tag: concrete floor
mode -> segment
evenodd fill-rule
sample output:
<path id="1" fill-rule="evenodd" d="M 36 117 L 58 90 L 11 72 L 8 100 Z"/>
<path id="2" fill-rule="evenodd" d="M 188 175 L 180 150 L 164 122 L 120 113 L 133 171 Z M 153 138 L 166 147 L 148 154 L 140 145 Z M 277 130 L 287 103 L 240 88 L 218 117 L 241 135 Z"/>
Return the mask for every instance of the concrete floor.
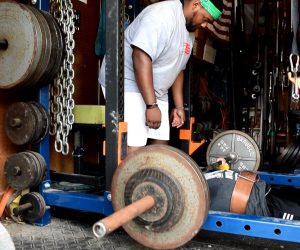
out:
<path id="1" fill-rule="evenodd" d="M 22 249 L 26 250 L 33 249 L 41 249 L 45 250 L 60 249 L 88 249 L 111 250 L 123 250 L 130 249 L 139 250 L 148 249 L 131 239 L 123 230 L 119 230 L 109 235 L 103 239 L 97 239 L 92 232 L 92 225 L 99 219 L 99 215 L 85 213 L 75 212 L 71 210 L 60 210 L 52 211 L 51 223 L 43 227 L 35 226 L 27 224 L 19 224 L 9 220 L 1 220 L 2 223 L 9 233 L 14 243 L 16 249 Z M 290 249 L 300 249 L 300 244 L 288 243 L 289 242 L 276 241 L 217 233 L 205 231 L 201 231 L 194 239 L 178 249 L 183 250 L 192 249 L 207 250 L 226 249 L 230 250 L 247 249 L 275 250 Z"/>

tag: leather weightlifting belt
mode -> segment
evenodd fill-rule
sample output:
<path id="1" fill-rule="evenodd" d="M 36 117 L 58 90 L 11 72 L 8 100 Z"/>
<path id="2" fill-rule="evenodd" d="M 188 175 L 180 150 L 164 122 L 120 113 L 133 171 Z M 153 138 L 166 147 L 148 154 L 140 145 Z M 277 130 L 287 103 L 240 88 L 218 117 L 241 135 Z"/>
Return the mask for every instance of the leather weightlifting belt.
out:
<path id="1" fill-rule="evenodd" d="M 243 214 L 246 213 L 246 209 L 249 198 L 254 184 L 257 180 L 257 175 L 255 172 L 247 171 L 241 171 L 239 174 L 234 187 L 231 199 L 230 208 L 230 212 L 235 213 Z"/>

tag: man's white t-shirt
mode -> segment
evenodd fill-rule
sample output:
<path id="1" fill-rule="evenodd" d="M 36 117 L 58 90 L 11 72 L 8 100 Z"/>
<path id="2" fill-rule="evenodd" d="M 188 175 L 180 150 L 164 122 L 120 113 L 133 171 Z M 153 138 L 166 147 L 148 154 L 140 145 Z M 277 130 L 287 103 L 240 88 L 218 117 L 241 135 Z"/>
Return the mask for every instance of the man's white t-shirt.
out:
<path id="1" fill-rule="evenodd" d="M 150 5 L 144 9 L 128 27 L 125 31 L 124 52 L 124 90 L 130 92 L 139 92 L 135 79 L 132 60 L 132 46 L 136 46 L 148 54 L 152 58 L 153 72 L 153 82 L 157 100 L 168 101 L 168 90 L 172 85 L 181 71 L 185 69 L 188 60 L 190 56 L 194 40 L 194 34 L 187 31 L 185 26 L 186 22 L 183 12 L 183 6 L 179 0 L 169 0 Z M 105 60 L 100 71 L 99 81 L 102 86 L 105 86 Z"/>

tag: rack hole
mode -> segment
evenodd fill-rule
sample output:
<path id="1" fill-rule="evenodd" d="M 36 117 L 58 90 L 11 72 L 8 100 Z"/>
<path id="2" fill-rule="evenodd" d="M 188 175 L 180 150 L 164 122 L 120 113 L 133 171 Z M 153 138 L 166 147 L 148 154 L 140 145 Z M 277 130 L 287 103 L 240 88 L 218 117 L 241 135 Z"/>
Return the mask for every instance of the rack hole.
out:
<path id="1" fill-rule="evenodd" d="M 221 221 L 217 221 L 216 224 L 217 227 L 221 227 L 222 226 L 222 222 Z"/>
<path id="2" fill-rule="evenodd" d="M 276 235 L 280 235 L 281 234 L 281 230 L 277 228 L 277 229 L 274 230 L 274 232 Z"/>
<path id="3" fill-rule="evenodd" d="M 250 225 L 245 225 L 244 228 L 246 231 L 250 231 L 251 228 Z"/>

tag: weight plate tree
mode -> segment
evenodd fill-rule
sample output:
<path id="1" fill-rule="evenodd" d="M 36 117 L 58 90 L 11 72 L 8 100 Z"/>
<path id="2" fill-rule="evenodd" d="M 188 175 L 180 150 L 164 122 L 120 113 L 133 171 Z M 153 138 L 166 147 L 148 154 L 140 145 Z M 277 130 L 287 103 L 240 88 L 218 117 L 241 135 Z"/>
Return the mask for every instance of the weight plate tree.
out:
<path id="1" fill-rule="evenodd" d="M 230 166 L 231 169 L 240 171 L 245 170 L 255 171 L 259 168 L 260 162 L 260 152 L 258 147 L 255 141 L 247 134 L 237 130 L 228 130 L 217 135 L 210 143 L 208 147 L 206 155 L 207 163 L 209 166 L 217 162 L 219 158 L 224 158 Z"/>

